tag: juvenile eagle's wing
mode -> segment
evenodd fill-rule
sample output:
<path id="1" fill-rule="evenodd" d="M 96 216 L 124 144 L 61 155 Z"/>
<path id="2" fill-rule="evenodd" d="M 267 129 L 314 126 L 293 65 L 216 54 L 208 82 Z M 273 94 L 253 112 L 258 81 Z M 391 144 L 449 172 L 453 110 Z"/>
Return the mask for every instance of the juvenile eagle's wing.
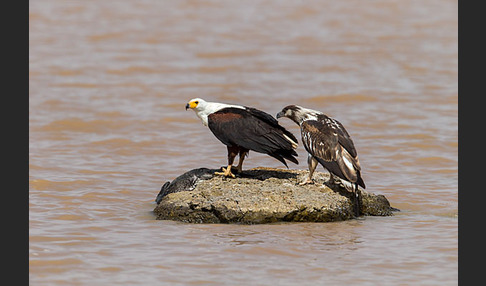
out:
<path id="1" fill-rule="evenodd" d="M 302 140 L 305 149 L 321 163 L 328 170 L 338 176 L 349 181 L 364 185 L 360 176 L 360 172 L 361 168 L 359 162 L 356 150 L 350 136 L 344 128 L 338 121 L 325 116 L 321 116 L 316 120 L 310 120 L 304 121 L 301 125 Z"/>

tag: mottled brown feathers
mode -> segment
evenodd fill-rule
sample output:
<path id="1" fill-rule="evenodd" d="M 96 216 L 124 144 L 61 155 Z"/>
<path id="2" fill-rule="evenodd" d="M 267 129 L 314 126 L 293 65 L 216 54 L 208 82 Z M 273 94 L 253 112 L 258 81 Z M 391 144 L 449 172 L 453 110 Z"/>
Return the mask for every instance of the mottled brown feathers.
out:
<path id="1" fill-rule="evenodd" d="M 360 175 L 361 168 L 354 144 L 348 133 L 340 122 L 323 114 L 317 115 L 317 120 L 311 120 L 303 121 L 301 125 L 302 140 L 305 148 L 312 156 L 316 157 L 321 164 L 331 172 L 340 177 L 351 182 L 356 183 L 365 189 L 365 185 Z M 330 164 L 330 162 L 335 162 L 335 164 Z"/>

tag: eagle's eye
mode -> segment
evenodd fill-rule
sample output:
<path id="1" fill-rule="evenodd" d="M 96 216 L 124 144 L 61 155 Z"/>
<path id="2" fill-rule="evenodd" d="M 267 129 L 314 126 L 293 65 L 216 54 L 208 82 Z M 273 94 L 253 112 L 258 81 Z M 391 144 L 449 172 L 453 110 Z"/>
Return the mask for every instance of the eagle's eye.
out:
<path id="1" fill-rule="evenodd" d="M 197 105 L 199 102 L 197 101 L 193 102 Z"/>

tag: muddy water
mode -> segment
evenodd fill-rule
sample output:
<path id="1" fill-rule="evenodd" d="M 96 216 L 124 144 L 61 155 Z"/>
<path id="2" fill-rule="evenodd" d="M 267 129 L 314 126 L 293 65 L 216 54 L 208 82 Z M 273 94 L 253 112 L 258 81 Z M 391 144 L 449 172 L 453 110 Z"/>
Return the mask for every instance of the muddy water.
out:
<path id="1" fill-rule="evenodd" d="M 32 285 L 146 285 L 163 282 L 167 285 L 453 285 L 457 284 L 458 256 L 457 155 L 458 139 L 457 110 L 458 92 L 457 1 L 285 1 L 68 1 L 41 0 L 30 2 L 30 76 L 29 128 L 30 132 L 29 245 L 30 281 Z M 194 96 L 216 101 L 254 106 L 275 115 L 286 104 L 296 104 L 320 110 L 342 122 L 353 138 L 359 154 L 368 191 L 385 195 L 401 211 L 392 217 L 372 217 L 337 223 L 254 225 L 197 225 L 155 220 L 152 212 L 155 196 L 163 183 L 190 169 L 201 167 L 218 168 L 226 163 L 226 149 L 192 113 L 184 110 L 185 103 Z M 243 167 L 284 167 L 277 160 L 252 152 Z M 306 152 L 299 146 L 299 165 L 289 165 L 291 169 L 306 168 Z M 281 118 L 281 123 L 300 138 L 297 127 L 289 120 Z"/>

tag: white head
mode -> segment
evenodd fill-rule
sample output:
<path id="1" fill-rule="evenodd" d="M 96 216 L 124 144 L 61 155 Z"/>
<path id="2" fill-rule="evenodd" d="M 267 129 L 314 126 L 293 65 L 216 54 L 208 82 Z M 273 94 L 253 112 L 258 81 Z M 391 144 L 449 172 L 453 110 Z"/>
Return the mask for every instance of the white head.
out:
<path id="1" fill-rule="evenodd" d="M 194 110 L 196 114 L 201 120 L 203 124 L 203 125 L 207 126 L 208 124 L 208 115 L 224 108 L 229 107 L 244 108 L 243 106 L 233 105 L 223 104 L 225 103 L 208 102 L 200 98 L 194 98 L 189 101 L 186 105 L 186 110 L 190 108 L 190 109 Z"/>

